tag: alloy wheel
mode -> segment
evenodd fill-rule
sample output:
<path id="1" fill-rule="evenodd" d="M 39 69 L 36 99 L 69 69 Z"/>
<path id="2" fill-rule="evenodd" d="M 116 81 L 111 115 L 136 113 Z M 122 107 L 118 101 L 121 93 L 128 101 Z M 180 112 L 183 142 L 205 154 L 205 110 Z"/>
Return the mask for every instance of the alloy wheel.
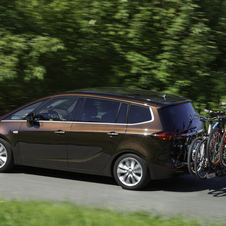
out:
<path id="1" fill-rule="evenodd" d="M 6 164 L 7 160 L 7 151 L 4 145 L 0 143 L 0 168 L 1 168 Z"/>
<path id="2" fill-rule="evenodd" d="M 119 179 L 121 182 L 122 183 L 127 186 L 134 186 L 138 184 L 141 180 L 143 176 L 143 169 L 141 165 L 136 159 L 129 157 L 126 158 L 121 160 L 118 165 L 117 168 L 117 175 Z"/>

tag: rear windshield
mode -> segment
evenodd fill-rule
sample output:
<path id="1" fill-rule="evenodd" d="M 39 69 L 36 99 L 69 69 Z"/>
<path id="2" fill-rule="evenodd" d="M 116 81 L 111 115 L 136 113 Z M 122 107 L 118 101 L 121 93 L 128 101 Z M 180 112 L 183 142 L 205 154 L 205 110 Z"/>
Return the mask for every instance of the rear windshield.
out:
<path id="1" fill-rule="evenodd" d="M 158 109 L 164 132 L 165 131 L 173 131 L 182 132 L 182 131 L 186 132 L 197 131 L 201 129 L 202 129 L 202 122 L 194 115 L 198 115 L 194 110 L 191 104 L 192 103 L 184 103 L 186 104 L 181 104 L 164 108 Z"/>

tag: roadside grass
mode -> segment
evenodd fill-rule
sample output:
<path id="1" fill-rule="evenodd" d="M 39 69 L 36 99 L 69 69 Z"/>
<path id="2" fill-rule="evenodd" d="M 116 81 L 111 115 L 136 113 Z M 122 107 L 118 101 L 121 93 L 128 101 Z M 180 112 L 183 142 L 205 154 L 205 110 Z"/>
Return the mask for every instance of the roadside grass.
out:
<path id="1" fill-rule="evenodd" d="M 159 216 L 152 216 L 147 213 L 143 212 L 133 213 L 119 213 L 112 210 L 108 210 L 96 208 L 89 208 L 68 203 L 69 202 L 60 202 L 34 201 L 21 201 L 15 200 L 7 201 L 3 199 L 0 199 L 0 226 L 65 226 L 121 226 L 160 226 L 199 226 L 204 224 L 196 220 L 191 220 L 185 219 L 181 217 L 172 217 L 168 218 Z"/>

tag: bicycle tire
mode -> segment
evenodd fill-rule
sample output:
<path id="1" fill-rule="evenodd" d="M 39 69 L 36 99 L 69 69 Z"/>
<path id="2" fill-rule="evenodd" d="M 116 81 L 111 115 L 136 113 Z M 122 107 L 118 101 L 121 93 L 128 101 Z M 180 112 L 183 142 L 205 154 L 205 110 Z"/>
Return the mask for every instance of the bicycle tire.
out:
<path id="1" fill-rule="evenodd" d="M 226 131 L 223 135 L 220 147 L 220 162 L 221 166 L 226 167 Z"/>
<path id="2" fill-rule="evenodd" d="M 191 175 L 196 176 L 194 164 L 195 160 L 195 154 L 199 145 L 199 143 L 204 139 L 201 137 L 196 137 L 192 142 L 189 148 L 188 154 L 187 158 L 188 170 Z"/>
<path id="3" fill-rule="evenodd" d="M 199 145 L 195 154 L 195 169 L 196 177 L 202 180 L 206 179 L 208 174 L 210 170 L 210 167 L 207 155 L 207 151 L 206 147 L 208 139 L 206 138 L 204 138 L 199 144 Z"/>
<path id="4" fill-rule="evenodd" d="M 211 166 L 216 167 L 220 162 L 220 152 L 219 150 L 222 138 L 222 133 L 220 128 L 214 128 L 210 133 L 207 144 L 207 154 L 210 165 L 213 165 Z"/>

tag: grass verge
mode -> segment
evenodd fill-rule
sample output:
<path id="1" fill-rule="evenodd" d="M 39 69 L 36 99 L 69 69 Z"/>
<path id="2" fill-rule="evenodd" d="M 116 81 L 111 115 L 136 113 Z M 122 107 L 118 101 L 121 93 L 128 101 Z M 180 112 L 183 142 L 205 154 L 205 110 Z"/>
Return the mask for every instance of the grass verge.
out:
<path id="1" fill-rule="evenodd" d="M 62 226 L 66 225 L 67 226 L 140 226 L 138 225 L 147 226 L 192 226 L 196 226 L 203 225 L 202 223 L 196 220 L 186 220 L 181 217 L 177 218 L 165 218 L 158 216 L 151 216 L 147 213 L 142 212 L 134 213 L 118 213 L 114 211 L 95 208 L 88 208 L 71 204 L 66 202 L 58 203 L 54 202 L 32 201 L 16 201 L 18 200 L 7 201 L 0 198 L 0 225 L 3 226 Z"/>

